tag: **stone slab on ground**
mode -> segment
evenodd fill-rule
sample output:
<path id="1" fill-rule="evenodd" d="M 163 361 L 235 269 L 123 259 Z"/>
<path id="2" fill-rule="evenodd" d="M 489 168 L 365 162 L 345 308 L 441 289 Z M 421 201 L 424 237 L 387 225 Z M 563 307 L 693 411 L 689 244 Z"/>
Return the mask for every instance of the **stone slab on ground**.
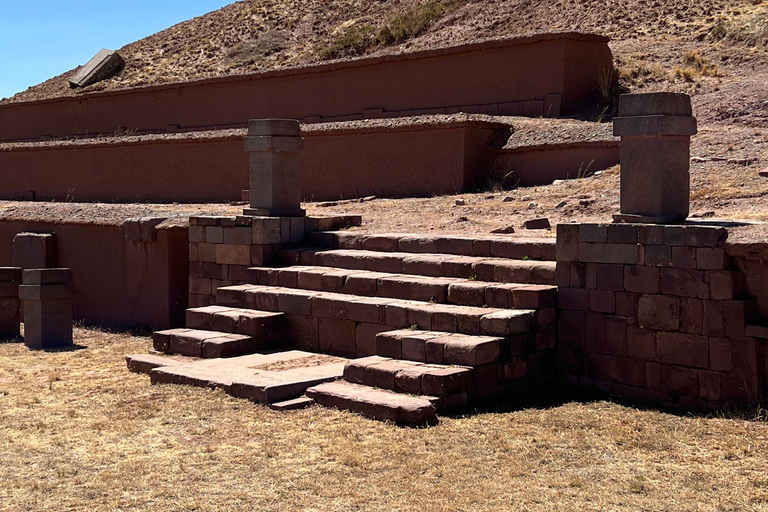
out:
<path id="1" fill-rule="evenodd" d="M 185 361 L 179 358 L 167 356 L 148 354 L 135 354 L 126 356 L 126 362 L 128 368 L 131 372 L 149 374 L 155 368 L 183 364 L 190 361 Z"/>
<path id="2" fill-rule="evenodd" d="M 267 354 L 255 354 L 223 359 L 209 359 L 180 364 L 156 367 L 150 373 L 152 383 L 167 383 L 191 385 L 203 387 L 221 388 L 233 396 L 250 399 L 262 403 L 280 402 L 301 396 L 308 387 L 342 377 L 345 360 L 296 350 Z M 327 358 L 325 364 L 320 358 Z"/>
<path id="3" fill-rule="evenodd" d="M 314 400 L 306 396 L 302 396 L 294 399 L 269 404 L 270 408 L 277 411 L 281 411 L 296 410 L 305 408 L 310 406 L 316 402 Z"/>
<path id="4" fill-rule="evenodd" d="M 306 394 L 320 404 L 326 406 L 354 412 L 379 420 L 418 426 L 436 424 L 437 420 L 435 403 L 438 399 L 431 397 L 408 395 L 350 383 L 342 381 L 336 381 L 323 384 L 307 389 Z"/>

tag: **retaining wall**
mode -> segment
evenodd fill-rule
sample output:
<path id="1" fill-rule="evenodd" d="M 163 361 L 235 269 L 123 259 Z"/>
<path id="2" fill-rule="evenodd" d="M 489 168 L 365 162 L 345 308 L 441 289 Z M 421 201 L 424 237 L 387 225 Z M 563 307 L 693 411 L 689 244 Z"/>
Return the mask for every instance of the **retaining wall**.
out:
<path id="1" fill-rule="evenodd" d="M 557 117 L 571 112 L 600 92 L 601 80 L 613 66 L 607 37 L 588 34 L 559 33 L 487 41 L 441 49 L 343 61 L 248 75 L 243 75 L 35 101 L 0 105 L 0 141 L 36 140 L 47 137 L 91 136 L 125 130 L 136 133 L 219 128 L 246 126 L 248 120 L 258 118 L 289 118 L 315 122 L 458 112 Z"/>
<path id="2" fill-rule="evenodd" d="M 248 171 L 248 155 L 244 150 L 241 129 L 212 135 L 196 134 L 133 137 L 41 143 L 0 144 L 0 199 L 21 199 L 117 202 L 220 202 L 240 199 L 242 190 L 249 188 Z M 301 154 L 302 198 L 314 200 L 327 200 L 375 195 L 382 197 L 426 196 L 461 192 L 474 183 L 488 165 L 488 143 L 495 132 L 505 126 L 499 122 L 464 120 L 363 127 L 342 125 L 336 128 L 310 127 L 304 131 L 305 147 Z"/>
<path id="3" fill-rule="evenodd" d="M 187 227 L 173 227 L 165 229 L 145 229 L 145 241 L 136 236 L 138 225 L 112 225 L 0 220 L 0 266 L 12 266 L 13 237 L 20 232 L 54 233 L 57 241 L 58 266 L 71 269 L 77 292 L 75 298 L 76 319 L 91 325 L 98 325 L 118 329 L 149 326 L 154 330 L 183 325 L 187 298 L 188 266 L 187 262 L 188 240 Z"/>
<path id="4" fill-rule="evenodd" d="M 619 396 L 686 408 L 715 409 L 727 403 L 750 404 L 764 397 L 765 373 L 765 340 L 748 335 L 747 324 L 755 318 L 755 300 L 749 297 L 744 287 L 744 277 L 726 251 L 727 232 L 724 228 L 691 225 L 671 226 L 616 224 L 562 224 L 558 226 L 557 263 L 559 322 L 559 367 L 563 380 L 570 385 L 598 388 Z"/>

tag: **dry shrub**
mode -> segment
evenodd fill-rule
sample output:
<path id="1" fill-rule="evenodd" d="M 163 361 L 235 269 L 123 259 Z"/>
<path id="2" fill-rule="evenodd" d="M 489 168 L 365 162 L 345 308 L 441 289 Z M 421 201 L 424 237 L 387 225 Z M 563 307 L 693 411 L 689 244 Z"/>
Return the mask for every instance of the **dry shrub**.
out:
<path id="1" fill-rule="evenodd" d="M 718 66 L 711 64 L 709 60 L 697 50 L 693 50 L 686 53 L 684 57 L 682 67 L 675 67 L 675 76 L 683 79 L 687 81 L 692 81 L 697 77 L 701 76 L 706 77 L 721 77 L 722 74 Z"/>
<path id="2" fill-rule="evenodd" d="M 754 8 L 747 7 L 742 10 L 735 10 L 719 16 L 710 27 L 699 35 L 698 39 L 702 40 L 717 41 L 740 44 L 752 47 L 764 47 L 768 41 L 768 7 L 764 6 L 761 0 L 753 0 Z"/>

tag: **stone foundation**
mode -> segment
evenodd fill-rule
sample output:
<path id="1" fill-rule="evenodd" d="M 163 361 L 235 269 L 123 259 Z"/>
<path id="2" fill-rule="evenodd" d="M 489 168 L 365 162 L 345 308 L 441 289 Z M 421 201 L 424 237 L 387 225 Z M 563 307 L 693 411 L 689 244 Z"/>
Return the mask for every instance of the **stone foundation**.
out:
<path id="1" fill-rule="evenodd" d="M 725 249 L 725 228 L 696 225 L 565 224 L 558 226 L 557 267 L 559 313 L 559 367 L 563 381 L 570 385 L 602 389 L 618 396 L 649 401 L 660 405 L 702 409 L 716 409 L 727 403 L 752 403 L 762 398 L 765 374 L 764 341 L 746 335 L 746 327 L 755 312 L 755 301 L 745 296 L 744 277 L 733 264 Z"/>

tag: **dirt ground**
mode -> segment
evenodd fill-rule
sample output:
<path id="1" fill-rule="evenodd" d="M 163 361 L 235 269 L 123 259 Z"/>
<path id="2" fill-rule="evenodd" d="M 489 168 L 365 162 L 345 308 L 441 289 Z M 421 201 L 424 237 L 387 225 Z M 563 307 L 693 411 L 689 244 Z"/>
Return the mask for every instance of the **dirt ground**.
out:
<path id="1" fill-rule="evenodd" d="M 316 407 L 294 412 L 279 412 L 212 390 L 170 385 L 151 386 L 148 377 L 127 372 L 123 355 L 149 350 L 150 339 L 77 328 L 75 351 L 30 352 L 18 341 L 0 345 L 0 510 L 195 510 L 202 511 L 267 510 L 338 511 L 361 510 L 491 511 L 506 510 L 638 510 L 711 511 L 768 510 L 768 424 L 761 420 L 766 411 L 706 417 L 638 409 L 592 396 L 569 396 L 548 392 L 517 403 L 499 404 L 471 415 L 443 418 L 437 427 L 426 429 L 401 428 L 348 413 Z"/>

